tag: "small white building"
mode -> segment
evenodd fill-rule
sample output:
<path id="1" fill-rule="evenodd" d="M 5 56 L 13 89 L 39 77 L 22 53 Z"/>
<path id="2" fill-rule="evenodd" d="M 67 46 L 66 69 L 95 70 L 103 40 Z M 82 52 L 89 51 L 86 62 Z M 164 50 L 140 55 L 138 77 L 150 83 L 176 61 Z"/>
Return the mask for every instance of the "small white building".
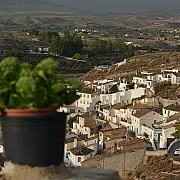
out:
<path id="1" fill-rule="evenodd" d="M 63 105 L 65 106 L 61 107 L 56 111 L 61 112 L 62 112 L 70 114 L 73 113 L 84 112 L 84 109 L 81 107 L 74 106 L 70 105 Z"/>
<path id="2" fill-rule="evenodd" d="M 145 88 L 135 88 L 137 89 L 133 89 L 125 91 L 109 94 L 100 94 L 100 100 L 102 104 L 103 105 L 107 105 L 109 104 L 113 105 L 119 103 L 125 104 L 129 104 L 133 101 L 131 100 L 142 96 L 145 94 Z"/>
<path id="3" fill-rule="evenodd" d="M 171 83 L 174 84 L 180 84 L 180 73 L 179 72 L 177 73 L 172 73 L 171 76 Z"/>
<path id="4" fill-rule="evenodd" d="M 171 105 L 164 107 L 162 111 L 163 112 L 163 116 L 165 117 L 169 117 L 180 112 L 180 105 L 178 104 L 171 104 Z"/>
<path id="5" fill-rule="evenodd" d="M 176 122 L 180 121 L 180 113 L 176 113 L 178 114 L 171 115 L 170 117 L 166 118 L 163 124 L 162 125 L 162 135 L 160 141 L 160 148 L 168 148 L 169 145 L 172 140 L 174 140 L 174 138 L 172 134 L 175 132 L 175 126 L 174 126 Z"/>
<path id="6" fill-rule="evenodd" d="M 137 76 L 133 77 L 133 78 L 132 82 L 136 84 L 144 84 L 145 86 L 146 82 L 146 76 L 141 77 Z"/>
<path id="7" fill-rule="evenodd" d="M 149 127 L 142 125 L 141 128 L 141 135 L 144 136 L 146 135 L 144 134 L 148 135 L 148 137 L 150 141 L 154 141 L 155 139 L 155 142 L 160 142 L 160 138 L 162 134 L 162 129 L 160 125 L 156 124 L 152 124 L 152 125 L 153 126 Z"/>
<path id="8" fill-rule="evenodd" d="M 99 129 L 103 124 L 103 122 L 102 121 L 98 121 L 98 119 L 96 117 L 96 113 L 92 112 L 88 113 L 85 113 L 81 115 L 77 116 L 76 122 L 75 120 L 73 123 L 73 127 L 72 132 L 73 132 L 78 135 L 87 135 L 88 138 L 90 138 L 95 134 L 97 134 Z"/>
<path id="9" fill-rule="evenodd" d="M 76 101 L 74 102 L 76 103 L 73 103 L 74 106 L 82 109 L 82 112 L 87 112 L 95 110 L 95 105 L 99 100 L 100 102 L 100 97 L 98 93 L 93 89 L 87 88 L 84 89 L 76 94 L 80 95 L 80 98 Z"/>
<path id="10" fill-rule="evenodd" d="M 158 122 L 163 121 L 164 117 L 156 112 L 152 110 L 148 109 L 144 109 L 144 110 L 139 111 L 131 116 L 131 131 L 135 132 L 136 135 L 141 135 L 141 127 L 142 125 L 148 127 L 152 127 L 152 124 L 154 124 Z"/>
<path id="11" fill-rule="evenodd" d="M 160 148 L 168 148 L 168 140 L 172 141 L 173 139 L 174 141 L 174 138 L 172 134 L 176 131 L 175 130 L 174 124 L 172 124 L 168 125 L 162 126 L 162 135 L 160 141 Z"/>
<path id="12" fill-rule="evenodd" d="M 97 155 L 98 149 L 98 136 L 93 136 L 90 138 L 89 138 L 85 135 L 81 135 L 79 136 L 71 137 L 65 140 L 64 153 L 64 162 L 72 166 L 81 166 L 81 162 L 85 160 L 90 157 Z"/>
<path id="13" fill-rule="evenodd" d="M 68 157 L 70 158 L 74 165 L 75 164 L 77 166 L 81 166 L 81 162 L 82 162 L 91 157 L 93 157 L 93 153 L 94 151 L 92 149 L 82 146 L 78 147 L 75 148 L 70 150 L 69 153 Z"/>
<path id="14" fill-rule="evenodd" d="M 94 136 L 90 138 L 85 138 L 82 143 L 83 143 L 84 146 L 92 150 L 93 150 L 92 155 L 93 156 L 97 155 L 98 149 L 98 136 Z"/>
<path id="15" fill-rule="evenodd" d="M 105 120 L 110 121 L 111 121 L 111 118 L 114 117 L 114 108 L 110 106 L 103 108 L 103 115 Z"/>

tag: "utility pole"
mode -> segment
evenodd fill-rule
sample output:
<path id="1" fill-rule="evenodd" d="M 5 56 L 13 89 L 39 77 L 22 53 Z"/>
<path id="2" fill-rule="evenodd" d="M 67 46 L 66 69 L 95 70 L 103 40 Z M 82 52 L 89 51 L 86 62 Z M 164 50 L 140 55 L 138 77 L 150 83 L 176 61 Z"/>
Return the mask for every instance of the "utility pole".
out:
<path id="1" fill-rule="evenodd" d="M 123 175 L 125 175 L 125 169 L 126 171 L 125 164 L 126 166 L 125 161 L 125 152 L 124 153 L 123 152 L 124 156 L 123 160 L 124 158 L 124 164 L 123 162 L 124 166 L 123 171 Z"/>

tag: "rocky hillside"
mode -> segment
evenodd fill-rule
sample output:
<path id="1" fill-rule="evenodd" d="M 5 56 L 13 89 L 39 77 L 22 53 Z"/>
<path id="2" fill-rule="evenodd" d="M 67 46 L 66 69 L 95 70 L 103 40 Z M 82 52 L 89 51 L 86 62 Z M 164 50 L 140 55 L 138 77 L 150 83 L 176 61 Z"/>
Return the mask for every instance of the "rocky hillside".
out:
<path id="1" fill-rule="evenodd" d="M 180 67 L 180 53 L 178 52 L 160 52 L 162 53 L 157 53 L 149 54 L 141 56 L 136 56 L 131 58 L 127 60 L 127 63 L 123 65 L 118 67 L 118 64 L 115 64 L 109 67 L 108 70 L 104 71 L 94 69 L 90 71 L 80 79 L 85 80 L 89 80 L 91 81 L 97 79 L 109 78 L 113 78 L 126 77 L 127 79 L 131 79 L 133 75 L 134 75 L 138 72 L 140 72 L 144 70 L 147 71 L 152 72 L 156 72 L 160 71 L 163 66 L 165 70 L 166 69 L 167 69 Z"/>
<path id="2" fill-rule="evenodd" d="M 173 158 L 172 156 L 167 154 L 168 155 L 160 156 L 149 156 L 147 159 L 146 163 L 144 163 L 138 167 L 137 168 L 134 172 L 129 173 L 128 177 L 124 179 L 127 180 L 132 180 L 136 179 L 139 180 L 145 178 L 143 179 L 150 180 L 179 180 L 180 178 L 180 165 L 174 164 L 173 162 Z"/>

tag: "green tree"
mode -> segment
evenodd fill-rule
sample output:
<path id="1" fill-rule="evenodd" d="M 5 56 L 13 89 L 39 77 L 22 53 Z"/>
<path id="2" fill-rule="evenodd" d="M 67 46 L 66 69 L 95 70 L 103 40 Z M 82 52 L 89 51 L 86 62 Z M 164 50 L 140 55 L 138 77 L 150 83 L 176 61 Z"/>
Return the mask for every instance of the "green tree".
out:
<path id="1" fill-rule="evenodd" d="M 109 90 L 110 93 L 115 93 L 119 91 L 118 86 L 117 85 L 113 85 Z"/>
<path id="2" fill-rule="evenodd" d="M 73 59 L 81 59 L 81 55 L 79 53 L 75 53 L 73 57 Z"/>
<path id="3" fill-rule="evenodd" d="M 180 52 L 180 45 L 176 45 L 175 48 L 174 48 L 176 52 Z"/>
<path id="4" fill-rule="evenodd" d="M 174 136 L 174 138 L 179 140 L 180 138 L 180 121 L 178 121 L 175 125 L 175 131 L 172 135 Z"/>
<path id="5" fill-rule="evenodd" d="M 39 35 L 39 31 L 37 29 L 33 28 L 31 29 L 28 30 L 28 31 L 30 35 Z"/>
<path id="6" fill-rule="evenodd" d="M 51 37 L 50 50 L 49 51 L 54 55 L 60 55 L 61 54 L 60 43 L 60 37 L 58 36 L 53 36 Z"/>
<path id="7" fill-rule="evenodd" d="M 19 51 L 19 50 L 12 49 L 10 50 L 4 50 L 3 52 L 6 57 L 13 57 L 22 58 L 26 56 L 26 53 L 24 52 Z"/>
<path id="8" fill-rule="evenodd" d="M 77 117 L 77 116 L 73 117 L 70 117 L 68 121 L 68 126 L 71 130 L 73 127 L 73 122 L 76 121 Z"/>
<path id="9" fill-rule="evenodd" d="M 42 31 L 41 38 L 42 40 L 46 42 L 51 43 L 51 39 L 54 35 L 54 37 L 59 37 L 59 36 L 58 32 L 50 31 L 44 31 L 43 33 Z"/>

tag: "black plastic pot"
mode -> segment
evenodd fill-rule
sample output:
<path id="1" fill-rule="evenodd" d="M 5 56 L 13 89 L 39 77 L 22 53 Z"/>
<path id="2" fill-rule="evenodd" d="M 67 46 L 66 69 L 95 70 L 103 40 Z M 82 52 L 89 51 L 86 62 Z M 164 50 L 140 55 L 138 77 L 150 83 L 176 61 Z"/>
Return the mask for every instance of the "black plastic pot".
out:
<path id="1" fill-rule="evenodd" d="M 2 128 L 5 151 L 6 160 L 9 160 L 16 164 L 23 165 L 36 166 L 40 166 L 40 167 L 53 165 L 58 166 L 63 161 L 64 157 L 64 146 L 66 123 L 66 118 L 67 114 L 62 113 L 58 113 L 53 109 L 42 109 L 37 111 L 31 110 L 24 110 L 21 109 L 17 110 L 5 110 L 4 114 L 2 117 Z"/>

